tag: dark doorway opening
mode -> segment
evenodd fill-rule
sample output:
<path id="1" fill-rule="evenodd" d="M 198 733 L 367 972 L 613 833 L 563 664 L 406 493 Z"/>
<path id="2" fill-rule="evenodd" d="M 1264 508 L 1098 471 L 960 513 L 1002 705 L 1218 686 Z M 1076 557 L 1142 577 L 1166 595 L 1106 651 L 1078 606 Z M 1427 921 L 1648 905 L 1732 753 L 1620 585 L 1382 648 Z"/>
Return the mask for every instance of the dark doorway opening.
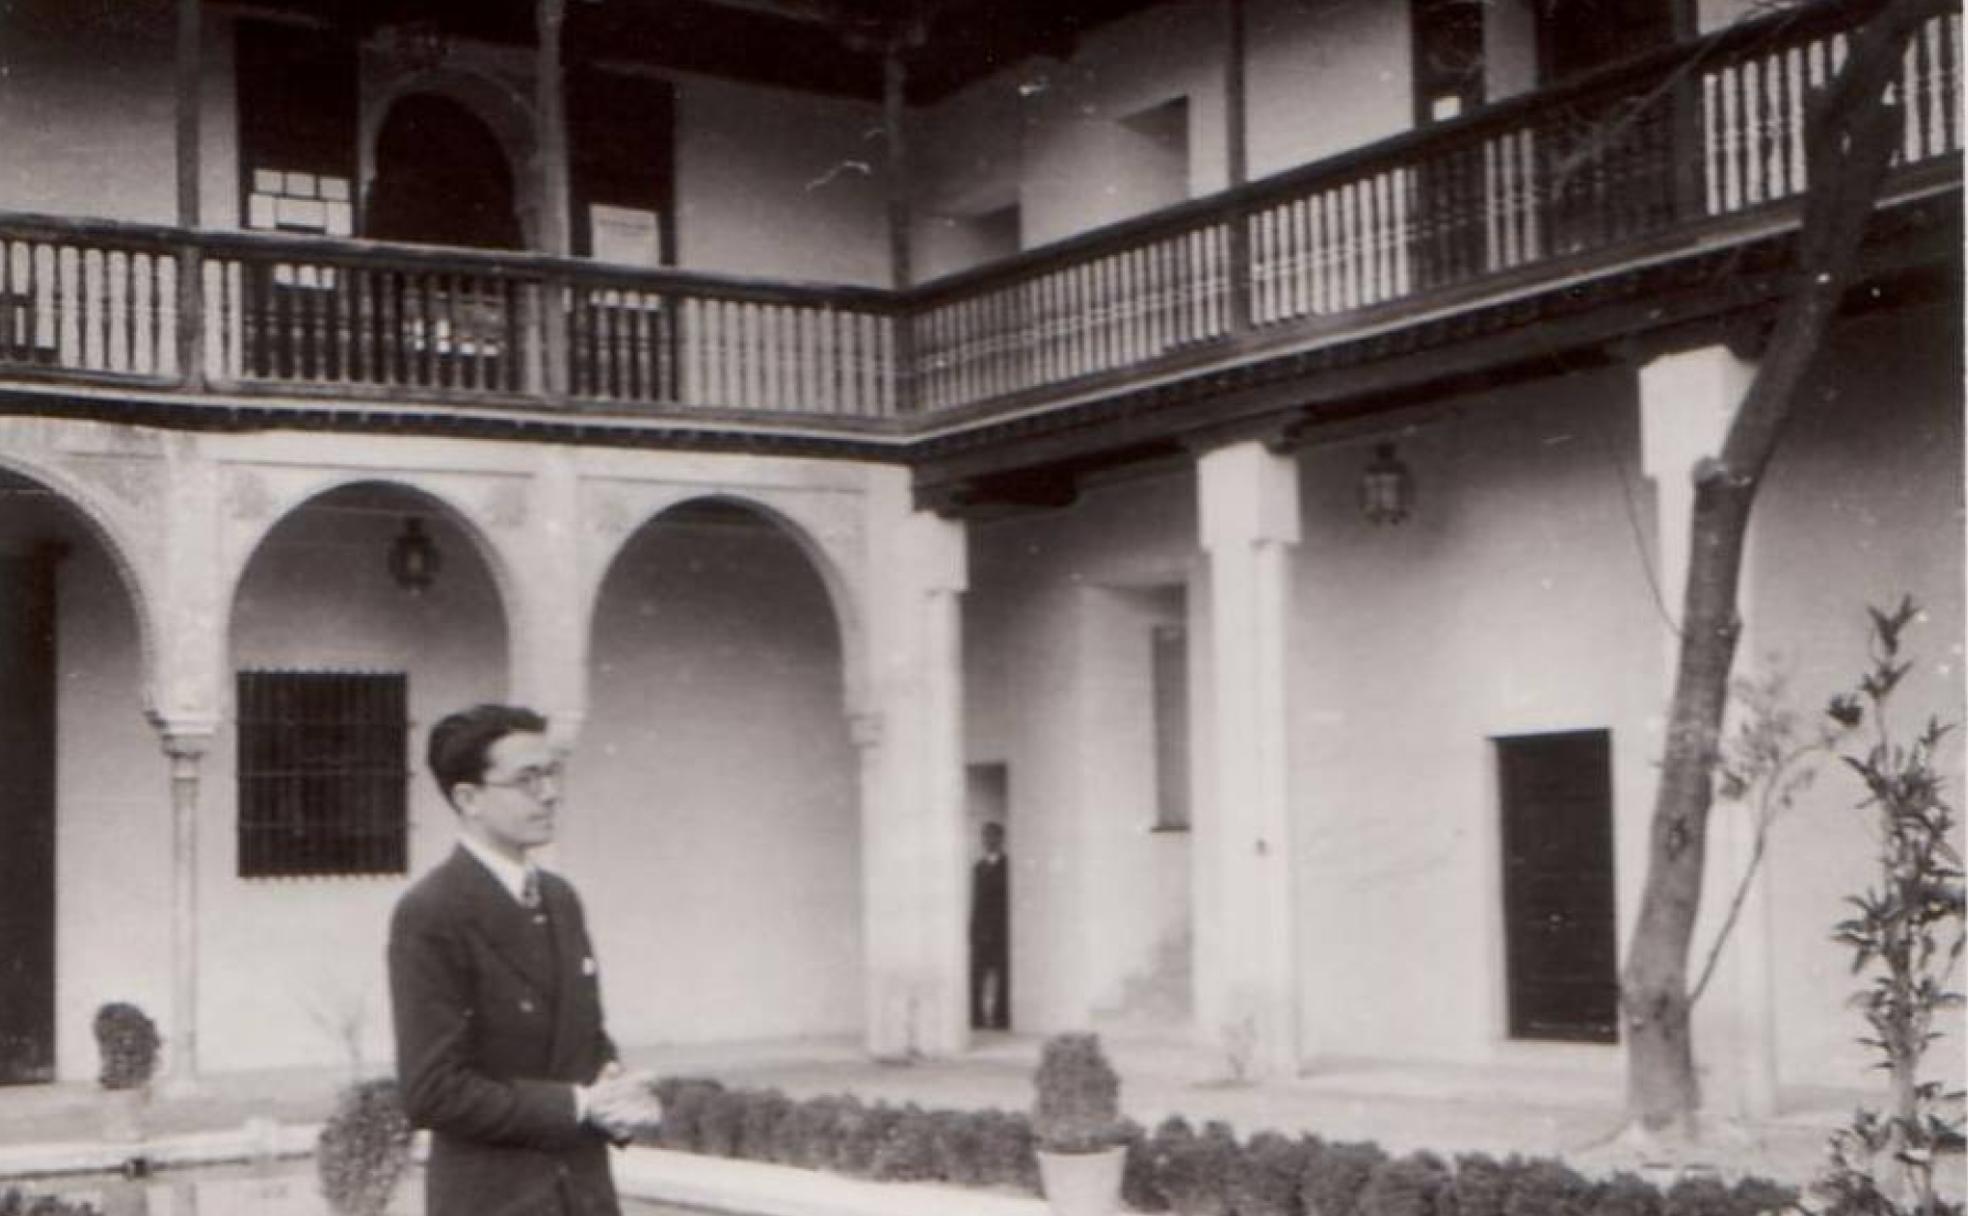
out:
<path id="1" fill-rule="evenodd" d="M 26 554 L 0 554 L 0 790 L 0 819 L 6 843 L 0 850 L 0 1085 L 49 1082 L 54 1076 L 56 725 L 56 574 L 61 548 L 45 544 Z"/>
<path id="2" fill-rule="evenodd" d="M 1618 1008 L 1617 951 L 1615 934 L 1610 732 L 1593 730 L 1495 739 L 1502 806 L 1502 847 L 1509 1035 L 1514 1038 L 1608 1043 L 1617 1042 Z"/>
<path id="3" fill-rule="evenodd" d="M 1010 1030 L 1011 1021 L 1010 865 L 1005 834 L 1009 808 L 1009 769 L 1004 763 L 977 763 L 966 767 L 967 820 L 979 852 L 972 864 L 968 939 L 969 943 L 971 1024 L 974 1029 Z M 996 856 L 988 856 L 985 845 L 997 845 Z"/>
<path id="4" fill-rule="evenodd" d="M 370 188 L 364 234 L 375 239 L 517 251 L 524 243 L 516 213 L 513 176 L 502 146 L 489 128 L 462 104 L 438 94 L 422 93 L 405 96 L 392 106 L 377 137 L 374 181 Z"/>

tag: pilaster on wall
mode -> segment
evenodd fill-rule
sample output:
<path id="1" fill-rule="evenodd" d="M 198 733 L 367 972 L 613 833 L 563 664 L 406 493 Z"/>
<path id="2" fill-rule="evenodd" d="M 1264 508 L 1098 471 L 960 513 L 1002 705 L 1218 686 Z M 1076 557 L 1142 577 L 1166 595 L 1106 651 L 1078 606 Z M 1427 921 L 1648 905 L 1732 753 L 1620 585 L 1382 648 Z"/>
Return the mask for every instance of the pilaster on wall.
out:
<path id="1" fill-rule="evenodd" d="M 1639 368 L 1642 468 L 1655 485 L 1660 591 L 1669 611 L 1679 619 L 1688 577 L 1696 468 L 1719 454 L 1727 429 L 1755 374 L 1755 364 L 1719 346 L 1665 355 Z M 1759 869 L 1746 892 L 1741 916 L 1724 948 L 1716 974 L 1694 1010 L 1695 1053 L 1707 1112 L 1727 1118 L 1760 1118 L 1776 1111 L 1775 1016 L 1768 873 Z M 1731 899 L 1754 854 L 1755 830 L 1752 807 L 1718 801 L 1712 809 L 1701 918 L 1690 957 L 1691 983 L 1705 959 Z M 1678 661 L 1679 637 L 1666 637 L 1661 704 L 1669 704 Z M 1760 657 L 1747 626 L 1737 646 L 1736 671 L 1744 674 Z M 1749 584 L 1744 582 L 1737 610 L 1746 625 L 1752 619 Z"/>
<path id="2" fill-rule="evenodd" d="M 566 750 L 574 746 L 587 717 L 588 687 L 586 659 L 592 603 L 582 592 L 592 581 L 584 568 L 580 482 L 572 454 L 562 448 L 544 448 L 534 480 L 534 506 L 527 517 L 526 554 L 523 576 L 514 580 L 513 699 L 547 715 L 554 744 Z"/>
<path id="3" fill-rule="evenodd" d="M 1252 440 L 1221 448 L 1200 457 L 1198 473 L 1202 543 L 1208 558 L 1214 735 L 1207 753 L 1210 804 L 1217 816 L 1211 851 L 1197 863 L 1216 868 L 1215 882 L 1198 882 L 1196 889 L 1220 892 L 1219 931 L 1212 936 L 1223 956 L 1201 970 L 1222 988 L 1201 1001 L 1234 1033 L 1252 1034 L 1252 1067 L 1260 1076 L 1294 1076 L 1300 1063 L 1295 877 L 1287 743 L 1288 631 L 1291 614 L 1290 551 L 1301 540 L 1297 461 Z"/>
<path id="4" fill-rule="evenodd" d="M 866 703 L 855 712 L 855 739 L 862 755 L 864 933 L 868 1048 L 877 1057 L 957 1053 L 968 1047 L 967 879 L 963 798 L 961 596 L 967 587 L 967 538 L 963 526 L 911 508 L 905 472 L 879 469 L 869 474 L 869 634 Z"/>

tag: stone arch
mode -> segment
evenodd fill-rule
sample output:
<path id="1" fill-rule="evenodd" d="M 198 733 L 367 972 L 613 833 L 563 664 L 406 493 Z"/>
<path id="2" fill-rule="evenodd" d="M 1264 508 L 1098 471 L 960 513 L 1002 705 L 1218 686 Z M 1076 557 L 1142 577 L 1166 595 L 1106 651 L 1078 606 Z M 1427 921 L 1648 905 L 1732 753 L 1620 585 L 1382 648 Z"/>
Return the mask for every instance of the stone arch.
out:
<path id="1" fill-rule="evenodd" d="M 428 504 L 459 530 L 485 568 L 496 590 L 506 626 L 508 672 L 520 670 L 528 604 L 515 585 L 514 564 L 486 522 L 450 489 L 406 479 L 388 470 L 349 469 L 314 473 L 283 486 L 280 502 L 248 531 L 235 536 L 224 558 L 217 602 L 224 606 L 217 654 L 230 655 L 239 594 L 253 559 L 280 525 L 306 506 L 337 490 L 360 485 L 372 485 L 399 491 Z"/>
<path id="2" fill-rule="evenodd" d="M 0 469 L 53 490 L 103 548 L 129 600 L 138 637 L 141 705 L 146 717 L 156 722 L 160 706 L 157 639 L 159 628 L 160 596 L 153 594 L 144 567 L 130 555 L 144 551 L 93 489 L 58 468 L 21 459 L 17 454 L 0 449 Z"/>
<path id="3" fill-rule="evenodd" d="M 719 488 L 715 489 L 683 489 L 652 504 L 647 511 L 623 529 L 612 551 L 592 571 L 585 590 L 585 636 L 591 639 L 602 586 L 631 540 L 644 528 L 667 513 L 693 502 L 713 502 L 746 509 L 772 524 L 797 547 L 821 582 L 833 610 L 842 663 L 844 712 L 853 716 L 867 709 L 866 615 L 861 596 L 865 591 L 856 575 L 862 564 L 851 555 L 829 546 L 817 519 L 808 518 L 798 502 L 782 502 L 774 495 L 742 489 Z"/>
<path id="4" fill-rule="evenodd" d="M 646 483 L 632 491 L 589 484 L 591 515 L 607 540 L 590 550 L 584 574 L 595 579 L 585 608 L 590 709 L 569 796 L 582 811 L 570 820 L 565 854 L 582 866 L 594 916 L 666 959 L 668 974 L 689 980 L 664 986 L 634 975 L 611 988 L 611 1018 L 622 1034 L 651 1041 L 698 1034 L 697 1027 L 729 1027 L 740 1037 L 853 1034 L 861 1028 L 867 951 L 862 887 L 868 831 L 862 784 L 865 762 L 842 700 L 855 671 L 849 643 L 857 635 L 848 529 L 860 527 L 861 498 L 825 488 L 756 493 L 742 486 Z M 712 946 L 683 931 L 654 890 L 724 927 L 724 944 Z M 622 493 L 638 495 L 634 508 L 623 509 Z M 742 872 L 756 888 L 728 879 Z"/>
<path id="5" fill-rule="evenodd" d="M 538 142 L 534 107 L 507 83 L 486 72 L 447 64 L 394 77 L 365 97 L 360 136 L 361 197 L 365 212 L 377 171 L 377 144 L 385 124 L 398 102 L 418 94 L 430 94 L 455 102 L 485 124 L 504 153 L 513 177 L 515 206 L 526 246 L 540 248 L 541 189 L 537 173 L 531 171 L 537 160 Z"/>

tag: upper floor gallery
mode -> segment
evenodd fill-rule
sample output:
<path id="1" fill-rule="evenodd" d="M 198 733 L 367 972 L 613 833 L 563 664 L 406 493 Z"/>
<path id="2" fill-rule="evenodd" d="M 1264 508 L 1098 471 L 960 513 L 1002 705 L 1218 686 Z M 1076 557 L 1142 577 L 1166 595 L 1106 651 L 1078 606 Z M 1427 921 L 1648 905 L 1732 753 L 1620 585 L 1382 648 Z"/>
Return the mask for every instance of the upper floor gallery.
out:
<path id="1" fill-rule="evenodd" d="M 84 409 L 95 391 L 178 418 L 188 409 L 393 412 L 393 426 L 466 416 L 666 434 L 746 434 L 881 457 L 1134 393 L 1211 395 L 1438 346 L 1446 327 L 1482 336 L 1580 311 L 1582 294 L 1649 298 L 1675 324 L 1674 286 L 1776 267 L 1805 189 L 1808 106 L 1875 3 L 1765 5 L 1746 0 L 1074 0 L 1070 3 L 884 0 L 503 0 L 499 3 L 138 0 L 106 8 L 27 0 L 0 16 L 0 374 L 23 408 Z M 1958 263 L 1960 13 L 1936 16 L 1909 48 L 1899 89 L 1904 139 L 1884 207 L 1930 240 L 1885 261 Z"/>

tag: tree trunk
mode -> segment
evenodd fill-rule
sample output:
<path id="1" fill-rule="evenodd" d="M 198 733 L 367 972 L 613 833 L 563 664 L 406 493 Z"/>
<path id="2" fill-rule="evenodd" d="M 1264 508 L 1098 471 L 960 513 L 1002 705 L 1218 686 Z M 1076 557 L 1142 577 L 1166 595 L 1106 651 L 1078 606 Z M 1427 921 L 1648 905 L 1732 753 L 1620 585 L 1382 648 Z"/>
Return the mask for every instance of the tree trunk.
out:
<path id="1" fill-rule="evenodd" d="M 1886 100 L 1910 39 L 1924 21 L 1952 7 L 1943 0 L 1893 0 L 1855 37 L 1845 66 L 1811 107 L 1809 177 L 1793 284 L 1785 294 L 1761 363 L 1732 420 L 1719 457 L 1694 469 L 1695 490 L 1681 638 L 1662 772 L 1651 828 L 1647 876 L 1622 981 L 1628 1115 L 1646 1129 L 1694 1132 L 1700 1103 L 1691 1035 L 1687 964 L 1700 898 L 1712 776 L 1740 624 L 1736 604 L 1746 534 L 1755 493 L 1857 263 L 1862 238 L 1902 130 L 1899 108 Z"/>

